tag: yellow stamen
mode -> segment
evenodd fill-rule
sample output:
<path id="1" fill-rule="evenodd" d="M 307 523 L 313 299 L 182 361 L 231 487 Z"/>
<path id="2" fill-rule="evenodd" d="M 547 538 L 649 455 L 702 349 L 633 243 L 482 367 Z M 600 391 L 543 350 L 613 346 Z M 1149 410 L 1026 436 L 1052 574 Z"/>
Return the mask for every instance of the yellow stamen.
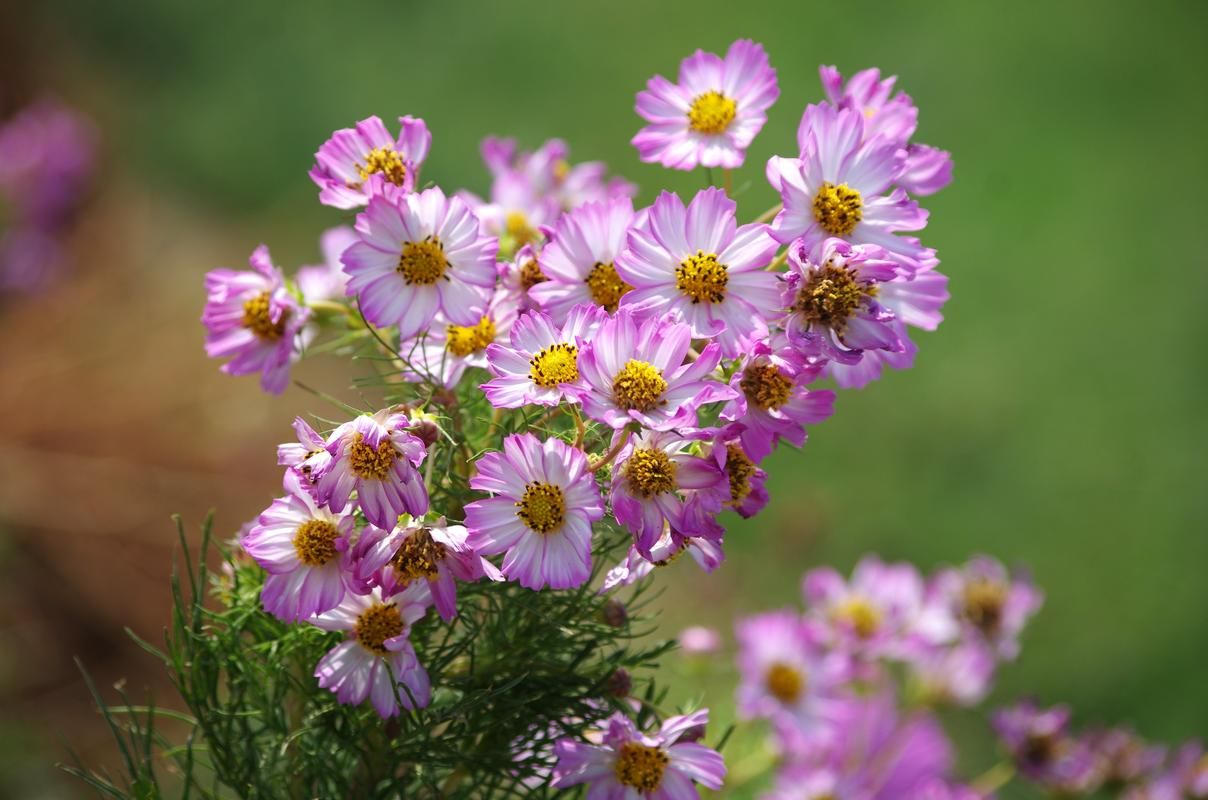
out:
<path id="1" fill-rule="evenodd" d="M 566 343 L 558 343 L 545 348 L 530 360 L 530 377 L 534 384 L 543 388 L 554 388 L 561 384 L 575 382 L 579 377 L 577 362 L 577 346 Z"/>
<path id="2" fill-rule="evenodd" d="M 696 254 L 688 256 L 676 269 L 676 278 L 677 288 L 695 304 L 702 302 L 711 303 L 722 302 L 725 298 L 728 279 L 727 267 L 717 261 L 717 256 L 711 253 L 707 254 L 698 250 Z"/>
<path id="3" fill-rule="evenodd" d="M 406 538 L 390 562 L 396 577 L 400 583 L 406 584 L 413 580 L 435 578 L 438 574 L 438 564 L 448 555 L 445 545 L 433 539 L 428 529 L 422 527 Z"/>
<path id="4" fill-rule="evenodd" d="M 532 530 L 539 533 L 549 533 L 561 527 L 565 516 L 565 505 L 562 491 L 560 487 L 548 483 L 532 482 L 526 488 L 521 500 L 515 503 L 518 509 L 517 516 Z"/>
<path id="5" fill-rule="evenodd" d="M 408 284 L 433 285 L 444 276 L 450 264 L 444 253 L 442 243 L 436 237 L 429 237 L 419 242 L 407 242 L 403 246 L 398 265 L 397 270 L 404 278 Z"/>
<path id="6" fill-rule="evenodd" d="M 677 465 L 663 450 L 655 448 L 636 449 L 626 461 L 624 472 L 626 481 L 631 491 L 640 496 L 647 498 L 672 491 L 676 488 Z"/>
<path id="7" fill-rule="evenodd" d="M 448 325 L 446 330 L 447 336 L 446 348 L 452 354 L 461 357 L 465 357 L 484 350 L 494 341 L 496 332 L 495 325 L 492 319 L 484 315 L 475 326 L 464 326 Z"/>
<path id="8" fill-rule="evenodd" d="M 862 198 L 859 192 L 845 184 L 835 185 L 827 182 L 822 185 L 813 202 L 813 210 L 815 218 L 824 230 L 835 236 L 849 236 L 862 219 Z"/>
<path id="9" fill-rule="evenodd" d="M 337 556 L 335 541 L 340 536 L 336 526 L 324 520 L 310 519 L 298 527 L 293 539 L 293 544 L 299 560 L 305 565 L 311 567 L 319 567 L 325 565 Z"/>
<path id="10" fill-rule="evenodd" d="M 356 433 L 353 443 L 349 445 L 349 465 L 354 474 L 363 479 L 371 479 L 384 480 L 391 473 L 397 454 L 395 446 L 389 438 L 383 437 L 375 449 L 364 442 L 362 433 Z"/>
<path id="11" fill-rule="evenodd" d="M 749 365 L 745 368 L 739 384 L 748 402 L 763 410 L 774 410 L 785 404 L 789 399 L 793 381 L 771 363 Z"/>
<path id="12" fill-rule="evenodd" d="M 769 693 L 778 700 L 787 705 L 795 703 L 805 690 L 807 682 L 806 676 L 798 669 L 783 662 L 773 662 L 769 668 L 766 677 L 766 685 Z"/>
<path id="13" fill-rule="evenodd" d="M 662 396 L 669 386 L 660 371 L 647 362 L 630 359 L 614 378 L 613 385 L 613 398 L 617 405 L 626 410 L 636 410 L 647 413 L 664 402 Z"/>
<path id="14" fill-rule="evenodd" d="M 626 742 L 619 748 L 615 768 L 615 776 L 621 784 L 634 788 L 643 793 L 652 793 L 660 787 L 664 772 L 670 759 L 660 748 L 647 746 L 636 742 Z"/>
<path id="15" fill-rule="evenodd" d="M 691 129 L 700 133 L 711 135 L 723 133 L 735 118 L 737 107 L 736 101 L 717 91 L 710 91 L 697 96 L 693 101 L 688 113 L 689 125 Z"/>
<path id="16" fill-rule="evenodd" d="M 616 311 L 620 298 L 634 288 L 621 279 L 612 263 L 601 263 L 597 262 L 585 279 L 592 299 L 595 303 L 611 313 Z"/>
<path id="17" fill-rule="evenodd" d="M 257 337 L 267 341 L 275 341 L 281 338 L 284 334 L 289 313 L 289 309 L 283 309 L 277 322 L 273 322 L 271 318 L 271 304 L 269 292 L 263 292 L 244 302 L 243 309 L 242 327 L 253 331 Z"/>
<path id="18" fill-rule="evenodd" d="M 389 147 L 381 147 L 372 150 L 367 154 L 364 166 L 356 165 L 362 181 L 367 180 L 371 174 L 380 174 L 392 184 L 401 186 L 405 183 L 406 173 L 406 167 L 401 154 Z"/>
<path id="19" fill-rule="evenodd" d="M 403 634 L 404 625 L 400 612 L 394 604 L 378 604 L 372 606 L 360 614 L 354 623 L 353 634 L 360 645 L 367 650 L 379 656 L 386 656 L 389 652 L 383 643 L 387 640 Z"/>

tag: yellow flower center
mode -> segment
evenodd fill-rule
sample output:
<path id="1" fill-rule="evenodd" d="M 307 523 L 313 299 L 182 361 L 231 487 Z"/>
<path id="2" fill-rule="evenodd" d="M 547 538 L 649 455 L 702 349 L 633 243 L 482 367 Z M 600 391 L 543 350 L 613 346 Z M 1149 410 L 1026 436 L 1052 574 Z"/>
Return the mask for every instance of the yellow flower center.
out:
<path id="1" fill-rule="evenodd" d="M 663 450 L 655 448 L 636 449 L 627 460 L 625 466 L 625 476 L 628 486 L 635 494 L 647 498 L 675 490 L 677 465 Z"/>
<path id="2" fill-rule="evenodd" d="M 521 266 L 519 273 L 519 278 L 521 287 L 525 292 L 540 283 L 547 281 L 548 277 L 542 272 L 538 263 L 535 259 L 530 259 Z"/>
<path id="3" fill-rule="evenodd" d="M 408 284 L 433 285 L 444 276 L 449 264 L 443 250 L 443 246 L 437 237 L 428 237 L 421 241 L 404 243 L 397 270 L 404 278 Z"/>
<path id="4" fill-rule="evenodd" d="M 996 581 L 985 579 L 969 581 L 964 588 L 962 615 L 974 626 L 988 636 L 994 635 L 1001 625 L 1003 612 L 1007 597 L 1007 587 Z"/>
<path id="5" fill-rule="evenodd" d="M 365 443 L 362 433 L 356 433 L 353 443 L 349 447 L 349 465 L 354 474 L 363 479 L 371 479 L 384 480 L 391 473 L 397 454 L 393 442 L 388 438 L 383 438 L 379 443 L 376 449 Z"/>
<path id="6" fill-rule="evenodd" d="M 353 633 L 358 643 L 367 650 L 379 656 L 386 656 L 389 651 L 385 648 L 384 642 L 403 633 L 404 625 L 400 612 L 395 604 L 384 604 L 378 603 L 361 613 L 354 623 Z"/>
<path id="7" fill-rule="evenodd" d="M 390 563 L 399 582 L 405 584 L 413 580 L 435 578 L 438 574 L 438 565 L 447 555 L 446 547 L 442 543 L 434 541 L 428 529 L 422 527 L 406 538 L 392 559 Z"/>
<path id="8" fill-rule="evenodd" d="M 299 561 L 309 567 L 320 567 L 331 561 L 338 554 L 334 543 L 339 536 L 339 532 L 335 525 L 323 520 L 311 519 L 299 526 L 293 538 L 293 544 Z"/>
<path id="9" fill-rule="evenodd" d="M 749 402 L 763 410 L 774 410 L 788 402 L 793 384 L 792 379 L 785 375 L 772 363 L 748 365 L 744 370 L 740 382 L 740 387 Z"/>
<path id="10" fill-rule="evenodd" d="M 881 612 L 864 598 L 857 596 L 852 596 L 839 605 L 834 612 L 835 618 L 850 625 L 859 638 L 868 638 L 875 634 L 881 625 Z"/>
<path id="11" fill-rule="evenodd" d="M 366 180 L 373 174 L 380 174 L 387 180 L 395 185 L 403 185 L 406 177 L 406 167 L 401 154 L 389 147 L 381 147 L 371 150 L 366 156 L 364 166 L 357 166 L 362 182 Z"/>
<path id="12" fill-rule="evenodd" d="M 755 474 L 756 466 L 738 444 L 727 444 L 726 470 L 729 480 L 731 503 L 739 503 L 751 492 L 750 479 Z"/>
<path id="13" fill-rule="evenodd" d="M 860 281 L 851 269 L 828 263 L 820 269 L 811 271 L 809 278 L 798 294 L 795 309 L 801 313 L 807 322 L 824 326 L 842 332 L 846 325 L 848 317 L 868 298 L 877 296 L 877 286 Z"/>
<path id="14" fill-rule="evenodd" d="M 616 311 L 621 297 L 634 288 L 621 279 L 612 263 L 601 263 L 597 262 L 585 279 L 592 299 L 595 303 L 611 313 Z"/>
<path id="15" fill-rule="evenodd" d="M 825 181 L 813 201 L 813 210 L 815 218 L 824 230 L 834 236 L 849 236 L 862 219 L 862 199 L 860 193 L 846 184 L 835 185 Z"/>
<path id="16" fill-rule="evenodd" d="M 537 231 L 529 225 L 527 218 L 521 211 L 507 212 L 505 219 L 505 232 L 514 242 L 516 247 L 520 247 L 534 240 L 537 236 Z"/>
<path id="17" fill-rule="evenodd" d="M 535 482 L 528 484 L 520 501 L 516 502 L 517 516 L 533 531 L 544 534 L 554 531 L 562 525 L 565 515 L 565 504 L 561 488 L 551 484 Z"/>
<path id="18" fill-rule="evenodd" d="M 777 661 L 769 666 L 766 676 L 766 686 L 769 693 L 778 700 L 787 705 L 795 703 L 801 696 L 806 687 L 806 676 L 796 667 Z"/>
<path id="19" fill-rule="evenodd" d="M 615 776 L 619 783 L 645 793 L 655 792 L 660 786 L 669 758 L 661 749 L 634 742 L 626 742 L 619 747 L 615 768 Z"/>
<path id="20" fill-rule="evenodd" d="M 447 334 L 446 348 L 452 354 L 461 357 L 465 357 L 484 350 L 494 341 L 496 331 L 494 322 L 487 316 L 483 316 L 475 326 L 464 326 L 448 325 L 446 330 Z"/>
<path id="21" fill-rule="evenodd" d="M 736 101 L 717 91 L 710 91 L 697 96 L 693 101 L 688 113 L 689 125 L 692 130 L 700 133 L 712 135 L 723 133 L 735 118 L 737 107 Z"/>
<path id="22" fill-rule="evenodd" d="M 274 323 L 271 319 L 270 292 L 262 292 L 254 297 L 244 302 L 243 309 L 242 327 L 251 330 L 258 337 L 267 341 L 276 341 L 284 335 L 289 309 L 283 309 L 279 320 Z"/>
<path id="23" fill-rule="evenodd" d="M 646 362 L 630 359 L 614 378 L 613 385 L 613 399 L 621 409 L 648 412 L 664 402 L 662 396 L 669 386 L 659 370 Z"/>
<path id="24" fill-rule="evenodd" d="M 719 263 L 715 254 L 707 254 L 698 250 L 696 254 L 688 256 L 676 269 L 676 278 L 677 288 L 695 304 L 702 302 L 711 303 L 721 302 L 725 297 L 728 280 L 727 267 Z"/>
<path id="25" fill-rule="evenodd" d="M 558 343 L 545 348 L 530 360 L 530 377 L 534 384 L 543 388 L 553 388 L 561 384 L 573 382 L 579 379 L 577 363 L 577 346 L 566 343 Z"/>

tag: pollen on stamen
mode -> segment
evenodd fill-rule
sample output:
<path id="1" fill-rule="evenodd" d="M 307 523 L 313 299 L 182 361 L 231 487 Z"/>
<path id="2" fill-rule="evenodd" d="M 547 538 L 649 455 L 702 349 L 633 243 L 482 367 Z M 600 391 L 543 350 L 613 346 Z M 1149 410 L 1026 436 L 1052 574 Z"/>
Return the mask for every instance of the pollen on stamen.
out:
<path id="1" fill-rule="evenodd" d="M 622 784 L 633 788 L 643 793 L 655 792 L 660 786 L 670 758 L 661 749 L 630 741 L 625 743 L 619 748 L 615 767 L 615 778 Z"/>
<path id="2" fill-rule="evenodd" d="M 748 402 L 763 410 L 774 410 L 785 404 L 789 399 L 793 383 L 792 379 L 785 375 L 772 363 L 748 365 L 744 370 L 739 384 Z"/>
<path id="3" fill-rule="evenodd" d="M 389 476 L 393 469 L 397 453 L 395 446 L 389 438 L 384 437 L 375 448 L 364 442 L 363 434 L 357 433 L 353 441 L 349 446 L 349 466 L 352 472 L 362 479 L 372 479 L 383 480 Z"/>
<path id="4" fill-rule="evenodd" d="M 698 250 L 696 254 L 688 256 L 676 269 L 676 278 L 677 288 L 695 304 L 702 303 L 717 303 L 724 301 L 728 280 L 728 271 L 726 265 L 719 263 L 716 254 L 708 254 Z"/>
<path id="5" fill-rule="evenodd" d="M 384 643 L 388 640 L 401 635 L 405 628 L 400 612 L 396 605 L 379 603 L 369 608 L 360 614 L 354 623 L 353 634 L 358 643 L 367 650 L 379 656 L 386 656 L 389 652 Z"/>
<path id="6" fill-rule="evenodd" d="M 577 363 L 577 346 L 567 343 L 557 343 L 546 348 L 530 359 L 530 377 L 534 384 L 542 388 L 551 389 L 565 383 L 571 383 L 578 380 L 579 374 Z"/>
<path id="7" fill-rule="evenodd" d="M 380 174 L 391 183 L 398 186 L 404 185 L 407 172 L 405 164 L 401 154 L 389 147 L 381 147 L 371 150 L 366 156 L 364 165 L 357 165 L 357 169 L 363 183 L 373 174 Z"/>
<path id="8" fill-rule="evenodd" d="M 737 106 L 736 101 L 717 91 L 710 91 L 698 95 L 693 101 L 688 113 L 689 127 L 696 132 L 709 135 L 715 135 L 724 133 L 736 116 Z"/>
<path id="9" fill-rule="evenodd" d="M 565 517 L 565 504 L 562 489 L 554 484 L 535 482 L 528 484 L 520 501 L 516 502 L 517 516 L 533 531 L 544 534 L 552 532 L 561 527 Z"/>
<path id="10" fill-rule="evenodd" d="M 625 480 L 631 491 L 642 497 L 647 498 L 673 491 L 676 486 L 677 465 L 664 450 L 656 448 L 641 448 L 634 451 L 626 461 L 624 469 Z"/>
<path id="11" fill-rule="evenodd" d="M 433 539 L 428 529 L 422 527 L 406 538 L 390 562 L 396 577 L 400 583 L 405 584 L 418 579 L 429 579 L 437 577 L 439 564 L 448 555 L 445 545 Z"/>
<path id="12" fill-rule="evenodd" d="M 259 338 L 266 341 L 275 341 L 280 339 L 284 334 L 289 313 L 289 308 L 282 309 L 278 320 L 274 322 L 271 317 L 271 298 L 269 292 L 263 292 L 245 301 L 243 307 L 242 327 L 252 331 Z"/>
<path id="13" fill-rule="evenodd" d="M 593 267 L 585 280 L 591 297 L 595 303 L 611 313 L 616 312 L 621 297 L 634 288 L 623 281 L 620 277 L 612 263 L 601 263 L 597 262 Z"/>
<path id="14" fill-rule="evenodd" d="M 434 237 L 428 237 L 421 241 L 404 243 L 396 271 L 402 275 L 408 284 L 432 285 L 445 276 L 449 263 L 440 240 Z"/>
<path id="15" fill-rule="evenodd" d="M 299 526 L 292 541 L 297 556 L 300 562 L 309 567 L 320 567 L 325 565 L 337 556 L 338 552 L 335 544 L 340 534 L 336 526 L 326 520 L 310 519 Z"/>
<path id="16" fill-rule="evenodd" d="M 754 463 L 737 444 L 732 443 L 727 445 L 726 470 L 729 481 L 730 493 L 730 504 L 738 504 L 749 495 L 752 490 L 750 482 L 756 471 L 756 467 Z"/>
<path id="17" fill-rule="evenodd" d="M 665 402 L 662 397 L 668 386 L 660 371 L 647 362 L 630 359 L 614 378 L 612 389 L 614 400 L 618 406 L 626 410 L 635 410 L 646 413 Z"/>
<path id="18" fill-rule="evenodd" d="M 448 325 L 446 331 L 446 349 L 455 356 L 466 357 L 484 350 L 494 341 L 496 333 L 494 321 L 489 316 L 483 316 L 475 326 L 466 326 Z"/>
<path id="19" fill-rule="evenodd" d="M 798 293 L 795 309 L 800 312 L 807 323 L 828 327 L 841 333 L 845 329 L 849 316 L 867 299 L 877 296 L 877 287 L 869 282 L 861 281 L 853 270 L 828 262 L 819 269 L 811 271 L 805 284 Z"/>
<path id="20" fill-rule="evenodd" d="M 860 193 L 846 184 L 834 184 L 824 182 L 814 199 L 812 207 L 815 219 L 826 232 L 835 236 L 849 236 L 862 219 L 862 198 Z"/>

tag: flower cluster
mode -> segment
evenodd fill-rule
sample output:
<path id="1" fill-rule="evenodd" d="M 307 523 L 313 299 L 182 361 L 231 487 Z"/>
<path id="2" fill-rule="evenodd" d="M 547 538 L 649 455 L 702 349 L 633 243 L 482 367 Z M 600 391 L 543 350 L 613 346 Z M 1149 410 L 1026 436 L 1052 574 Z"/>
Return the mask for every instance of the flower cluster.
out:
<path id="1" fill-rule="evenodd" d="M 949 179 L 948 154 L 911 143 L 916 109 L 862 72 L 843 85 L 822 70 L 828 99 L 805 109 L 793 157 L 772 159 L 766 173 L 784 204 L 744 223 L 728 186 L 780 89 L 762 46 L 739 40 L 723 58 L 700 51 L 683 62 L 678 85 L 657 77 L 637 97 L 637 110 L 650 124 L 633 139 L 641 158 L 676 168 L 723 167 L 723 183 L 686 198 L 664 191 L 647 207 L 634 206 L 635 188 L 596 163 L 573 165 L 558 139 L 525 153 L 511 140 L 487 138 L 481 152 L 494 180 L 488 200 L 419 180 L 434 138 L 423 119 L 403 115 L 395 127 L 374 116 L 334 133 L 317 151 L 311 175 L 323 204 L 356 212 L 354 227 L 330 230 L 321 240 L 326 262 L 287 280 L 262 244 L 252 255 L 250 271 L 215 270 L 207 276 L 206 349 L 231 375 L 259 374 L 265 391 L 282 392 L 297 359 L 323 351 L 361 359 L 376 371 L 359 385 L 384 391 L 383 407 L 320 433 L 299 418 L 296 442 L 280 447 L 286 489 L 243 537 L 243 547 L 267 573 L 261 600 L 268 613 L 347 634 L 319 663 L 314 675 L 344 703 L 370 702 L 382 717 L 428 704 L 433 683 L 411 633 L 432 605 L 445 624 L 457 624 L 457 584 L 486 578 L 533 590 L 578 590 L 592 582 L 601 555 L 622 559 L 598 591 L 634 583 L 686 551 L 708 572 L 724 560 L 725 513 L 754 516 L 770 501 L 762 463 L 782 441 L 801 447 L 809 427 L 831 416 L 835 394 L 815 381 L 862 386 L 889 366 L 910 366 L 915 350 L 905 326 L 935 328 L 947 293 L 934 251 L 913 238 L 927 218 L 907 192 L 934 192 Z M 1024 616 L 1012 594 L 1017 585 L 998 575 L 999 605 L 990 609 L 992 575 L 972 566 L 929 590 L 858 577 L 851 586 L 822 574 L 809 581 L 820 624 L 770 619 L 769 652 L 779 671 L 771 689 L 747 698 L 750 713 L 766 713 L 779 703 L 805 736 L 831 718 L 831 695 L 877 659 L 913 657 L 933 692 L 969 693 L 969 687 L 940 684 L 955 668 L 938 661 L 1007 657 Z M 554 785 L 592 782 L 600 796 L 682 797 L 722 781 L 720 757 L 697 742 L 704 712 L 666 719 L 657 734 L 642 735 L 626 715 L 610 718 L 597 742 L 560 741 Z M 842 664 L 820 653 L 841 639 L 852 658 Z M 965 606 L 979 586 L 986 607 L 975 614 Z"/>
<path id="2" fill-rule="evenodd" d="M 93 171 L 96 133 L 90 121 L 75 111 L 52 99 L 44 99 L 27 107 L 0 125 L 0 292 L 29 292 L 44 287 L 64 261 L 62 237 L 72 222 Z"/>
<path id="3" fill-rule="evenodd" d="M 740 621 L 736 628 L 740 682 L 736 699 L 740 716 L 770 721 L 781 762 L 771 798 L 825 798 L 982 797 L 953 778 L 954 748 L 931 709 L 941 705 L 972 706 L 986 697 L 997 662 L 1016 656 L 1020 632 L 1041 603 L 1041 596 L 1026 577 L 1012 574 L 990 558 L 980 557 L 959 568 L 941 569 L 926 580 L 908 564 L 886 564 L 870 556 L 859 563 L 848 580 L 829 568 L 812 569 L 802 581 L 806 612 L 788 609 L 760 614 Z"/>

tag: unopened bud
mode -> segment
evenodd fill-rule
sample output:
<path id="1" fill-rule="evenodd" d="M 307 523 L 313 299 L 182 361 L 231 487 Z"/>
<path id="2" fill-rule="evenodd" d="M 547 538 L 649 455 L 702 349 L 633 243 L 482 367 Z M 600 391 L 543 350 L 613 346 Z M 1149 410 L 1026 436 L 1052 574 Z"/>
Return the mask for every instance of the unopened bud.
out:
<path id="1" fill-rule="evenodd" d="M 623 603 L 614 599 L 610 599 L 604 605 L 602 611 L 603 620 L 608 625 L 615 628 L 621 628 L 627 623 L 628 617 L 627 610 Z"/>
<path id="2" fill-rule="evenodd" d="M 632 688 L 632 679 L 630 673 L 626 670 L 622 668 L 615 671 L 608 679 L 606 683 L 606 691 L 611 695 L 619 698 L 623 698 L 628 696 Z"/>

